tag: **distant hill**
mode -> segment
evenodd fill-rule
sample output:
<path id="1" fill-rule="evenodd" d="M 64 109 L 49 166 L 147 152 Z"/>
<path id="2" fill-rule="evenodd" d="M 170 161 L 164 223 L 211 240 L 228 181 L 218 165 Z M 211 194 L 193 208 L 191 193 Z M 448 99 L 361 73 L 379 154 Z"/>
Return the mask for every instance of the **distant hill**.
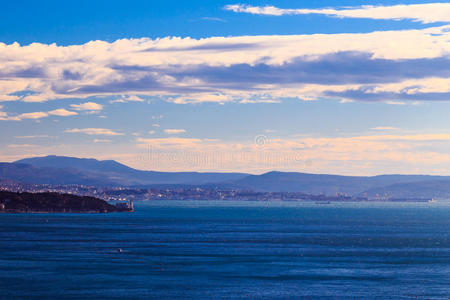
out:
<path id="1" fill-rule="evenodd" d="M 236 188 L 242 188 L 257 191 L 286 192 L 301 192 L 309 194 L 320 194 L 333 195 L 337 193 L 343 193 L 351 195 L 359 195 L 368 190 L 372 190 L 394 184 L 424 182 L 437 180 L 441 180 L 446 178 L 450 180 L 450 177 L 419 175 L 385 175 L 369 177 L 357 176 L 348 176 L 317 174 L 313 174 L 290 172 L 271 172 L 260 175 L 250 175 L 241 179 L 227 183 Z"/>
<path id="2" fill-rule="evenodd" d="M 114 185 L 143 187 L 176 188 L 198 186 L 211 189 L 231 189 L 250 190 L 260 192 L 299 192 L 316 195 L 321 194 L 333 196 L 337 193 L 374 198 L 378 195 L 388 195 L 394 198 L 409 197 L 407 198 L 442 196 L 450 195 L 450 176 L 409 175 L 384 175 L 368 177 L 360 176 L 346 176 L 322 174 L 312 174 L 293 172 L 270 172 L 259 175 L 253 175 L 242 173 L 211 173 L 189 172 L 161 172 L 137 170 L 112 160 L 103 160 L 56 156 L 47 156 L 23 159 L 12 163 L 0 163 L 0 179 L 14 180 L 26 183 L 51 184 L 80 184 L 101 186 Z"/>
<path id="3" fill-rule="evenodd" d="M 450 199 L 450 179 L 441 180 L 433 180 L 416 182 L 402 183 L 396 183 L 391 185 L 369 189 L 366 193 L 368 197 L 375 198 L 379 197 L 381 198 L 385 197 L 394 198 L 429 198 L 446 199 Z"/>
<path id="4" fill-rule="evenodd" d="M 50 184 L 61 185 L 74 184 L 95 185 L 102 186 L 111 184 L 111 182 L 100 176 L 96 176 L 89 174 L 87 174 L 77 169 L 69 168 L 61 169 L 63 168 L 58 168 L 36 167 L 28 164 L 14 163 L 0 163 L 0 176 L 3 180 L 7 179 L 26 183 L 39 184 Z"/>
<path id="5" fill-rule="evenodd" d="M 94 159 L 59 156 L 50 155 L 52 156 L 39 157 L 27 158 L 16 161 L 13 163 L 23 164 L 27 164 L 39 167 L 64 168 L 73 168 L 82 171 L 107 172 L 118 172 L 125 173 L 130 172 L 130 173 L 138 171 L 113 160 L 104 160 L 102 161 Z"/>
<path id="6" fill-rule="evenodd" d="M 141 185 L 164 184 L 172 184 L 199 185 L 207 183 L 214 183 L 239 179 L 249 175 L 242 173 L 212 173 L 190 172 L 163 172 L 136 170 L 112 160 L 106 160 L 102 161 L 94 159 L 77 158 L 60 156 L 48 156 L 44 157 L 37 157 L 24 159 L 14 162 L 14 164 L 26 164 L 41 168 L 48 168 L 68 170 L 76 170 L 88 177 L 93 178 L 100 179 L 108 184 L 123 185 Z"/>

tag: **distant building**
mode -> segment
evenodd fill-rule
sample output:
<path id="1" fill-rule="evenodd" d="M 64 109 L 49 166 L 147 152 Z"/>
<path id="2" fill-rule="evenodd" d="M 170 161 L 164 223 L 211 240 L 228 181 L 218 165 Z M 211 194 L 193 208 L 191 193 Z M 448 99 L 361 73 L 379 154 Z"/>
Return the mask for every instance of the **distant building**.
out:
<path id="1" fill-rule="evenodd" d="M 131 198 L 129 202 L 121 203 L 116 203 L 115 206 L 120 209 L 132 211 L 134 211 L 134 208 L 133 201 Z"/>

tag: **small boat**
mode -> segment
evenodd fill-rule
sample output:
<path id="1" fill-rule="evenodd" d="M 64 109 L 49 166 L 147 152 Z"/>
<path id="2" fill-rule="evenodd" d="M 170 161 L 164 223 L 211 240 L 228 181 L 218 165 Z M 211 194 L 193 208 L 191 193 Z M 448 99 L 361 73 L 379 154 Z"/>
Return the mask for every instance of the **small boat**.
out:
<path id="1" fill-rule="evenodd" d="M 329 201 L 316 201 L 315 204 L 331 204 L 331 202 Z"/>

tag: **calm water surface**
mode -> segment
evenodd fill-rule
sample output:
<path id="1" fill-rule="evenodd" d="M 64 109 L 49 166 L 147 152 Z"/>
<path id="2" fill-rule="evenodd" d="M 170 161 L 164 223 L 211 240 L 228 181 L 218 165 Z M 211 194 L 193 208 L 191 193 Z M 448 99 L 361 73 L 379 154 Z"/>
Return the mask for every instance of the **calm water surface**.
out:
<path id="1" fill-rule="evenodd" d="M 129 214 L 0 214 L 0 299 L 52 298 L 97 299 L 107 298 L 128 299 L 154 298 L 159 299 L 368 299 L 450 299 L 450 205 L 438 203 L 430 204 L 373 204 L 363 203 L 320 205 L 316 204 L 235 202 L 153 202 L 138 204 L 136 213 Z"/>

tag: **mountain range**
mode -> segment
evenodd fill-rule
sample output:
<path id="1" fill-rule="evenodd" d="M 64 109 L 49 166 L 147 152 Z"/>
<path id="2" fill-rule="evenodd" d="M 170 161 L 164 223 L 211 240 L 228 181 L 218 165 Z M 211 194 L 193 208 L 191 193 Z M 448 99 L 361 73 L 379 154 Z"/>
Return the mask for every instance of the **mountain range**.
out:
<path id="1" fill-rule="evenodd" d="M 77 184 L 108 185 L 125 185 L 123 186 L 138 185 L 170 184 L 199 185 L 209 183 L 213 183 L 240 179 L 249 175 L 242 173 L 211 173 L 189 172 L 166 172 L 146 171 L 134 169 L 112 160 L 105 160 L 101 161 L 94 159 L 79 158 L 58 156 L 48 156 L 42 157 L 28 158 L 17 161 L 11 164 L 25 168 L 29 168 L 33 180 L 38 179 L 33 176 L 38 175 L 35 170 L 29 167 L 42 169 L 46 175 L 50 169 L 59 174 L 59 178 L 54 178 L 55 182 L 45 182 L 55 184 L 62 181 L 66 184 Z M 18 178 L 9 178 L 11 179 L 22 180 Z M 79 178 L 82 173 L 83 177 Z M 45 180 L 49 179 L 46 176 Z M 67 174 L 62 173 L 67 172 Z"/>
<path id="2" fill-rule="evenodd" d="M 242 173 L 163 172 L 137 170 L 112 160 L 103 160 L 58 156 L 46 156 L 22 159 L 12 163 L 0 163 L 0 180 L 12 180 L 26 183 L 43 184 L 77 184 L 101 186 L 131 186 L 144 187 L 167 186 L 198 186 L 217 189 L 235 189 L 274 192 L 301 192 L 309 194 L 318 194 L 333 195 L 340 193 L 356 196 L 367 196 L 371 198 L 386 195 L 392 198 L 450 198 L 450 176 L 410 175 L 351 176 L 300 173 L 296 172 L 278 172 L 274 171 L 258 175 Z"/>

